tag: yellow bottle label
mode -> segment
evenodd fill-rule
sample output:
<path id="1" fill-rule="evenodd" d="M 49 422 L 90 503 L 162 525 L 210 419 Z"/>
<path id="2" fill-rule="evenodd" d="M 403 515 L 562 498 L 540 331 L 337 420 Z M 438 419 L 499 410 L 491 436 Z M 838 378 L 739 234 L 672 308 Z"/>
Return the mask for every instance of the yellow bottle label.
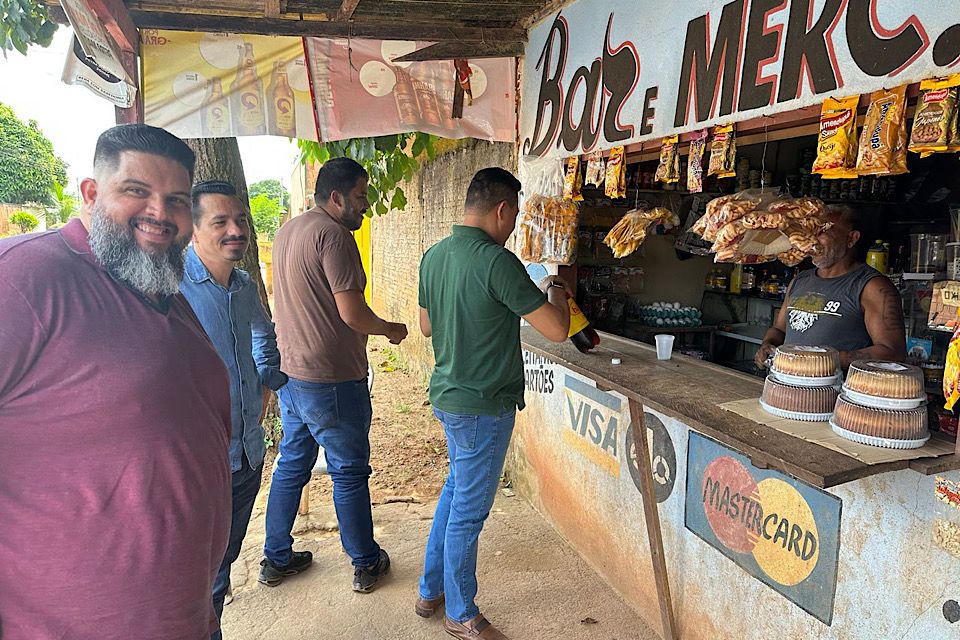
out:
<path id="1" fill-rule="evenodd" d="M 571 337 L 581 331 L 589 325 L 589 322 L 584 315 L 573 299 L 568 296 L 567 300 L 570 312 L 570 322 L 569 326 L 568 337 Z"/>

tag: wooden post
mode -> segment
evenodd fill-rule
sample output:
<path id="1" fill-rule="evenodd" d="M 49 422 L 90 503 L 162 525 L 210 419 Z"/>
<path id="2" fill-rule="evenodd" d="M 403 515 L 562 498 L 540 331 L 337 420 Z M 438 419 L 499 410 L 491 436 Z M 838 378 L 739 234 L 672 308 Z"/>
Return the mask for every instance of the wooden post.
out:
<path id="1" fill-rule="evenodd" d="M 631 424 L 641 485 L 641 492 L 643 500 L 644 514 L 659 605 L 662 630 L 662 637 L 666 640 L 677 640 L 678 636 L 676 630 L 664 554 L 660 522 L 650 458 L 650 453 L 642 405 L 631 397 L 629 405 Z"/>
<path id="2" fill-rule="evenodd" d="M 302 491 L 300 502 L 298 510 L 298 515 L 307 515 L 310 510 L 310 497 L 309 499 L 310 482 L 308 481 L 307 485 L 305 485 Z"/>

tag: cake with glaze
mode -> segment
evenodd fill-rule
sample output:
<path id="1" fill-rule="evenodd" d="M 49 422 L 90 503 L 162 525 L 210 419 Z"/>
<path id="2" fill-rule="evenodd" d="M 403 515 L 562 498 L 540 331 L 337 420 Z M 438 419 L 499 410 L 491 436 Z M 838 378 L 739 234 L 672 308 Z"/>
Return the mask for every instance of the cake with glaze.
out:
<path id="1" fill-rule="evenodd" d="M 784 417 L 805 420 L 826 420 L 833 411 L 838 395 L 838 391 L 834 386 L 816 387 L 807 387 L 787 384 L 779 381 L 773 376 L 768 376 L 765 381 L 763 393 L 761 398 L 764 409 L 776 415 L 782 413 L 799 414 Z"/>
<path id="2" fill-rule="evenodd" d="M 773 368 L 775 372 L 791 376 L 801 377 L 822 378 L 835 376 L 840 367 L 839 351 L 831 347 L 811 346 L 779 346 L 776 351 L 773 362 Z"/>
<path id="3" fill-rule="evenodd" d="M 910 441 L 920 440 L 928 437 L 927 422 L 927 408 L 923 406 L 908 410 L 881 409 L 857 404 L 842 396 L 838 398 L 831 423 L 837 427 L 853 433 L 876 438 Z"/>
<path id="4" fill-rule="evenodd" d="M 854 392 L 879 398 L 898 399 L 913 399 L 925 397 L 923 371 L 917 367 L 889 361 L 860 360 L 853 362 L 850 366 L 845 383 L 845 388 Z"/>

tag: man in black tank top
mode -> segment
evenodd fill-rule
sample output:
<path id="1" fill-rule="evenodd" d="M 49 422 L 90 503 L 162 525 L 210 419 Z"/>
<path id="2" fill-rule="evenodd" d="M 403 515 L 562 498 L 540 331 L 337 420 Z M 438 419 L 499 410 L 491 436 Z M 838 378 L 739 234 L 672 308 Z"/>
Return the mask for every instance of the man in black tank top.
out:
<path id="1" fill-rule="evenodd" d="M 834 225 L 818 237 L 821 253 L 812 259 L 816 269 L 802 272 L 791 283 L 774 324 L 767 332 L 755 358 L 758 367 L 765 368 L 767 360 L 779 345 L 832 346 L 840 351 L 841 363 L 845 370 L 852 361 L 866 358 L 903 361 L 906 357 L 905 338 L 901 299 L 898 291 L 887 277 L 857 259 L 856 246 L 860 238 L 858 213 L 846 206 L 828 207 L 827 218 Z"/>

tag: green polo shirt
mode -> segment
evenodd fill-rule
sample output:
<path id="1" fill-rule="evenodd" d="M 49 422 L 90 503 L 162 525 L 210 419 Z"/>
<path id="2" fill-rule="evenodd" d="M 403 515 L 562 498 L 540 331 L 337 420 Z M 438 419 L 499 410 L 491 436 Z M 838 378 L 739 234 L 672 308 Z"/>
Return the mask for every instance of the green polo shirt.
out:
<path id="1" fill-rule="evenodd" d="M 429 396 L 434 407 L 450 413 L 465 415 L 498 415 L 507 410 L 524 407 L 524 376 L 520 340 L 520 317 L 534 311 L 546 303 L 546 297 L 531 280 L 519 259 L 480 229 L 464 226 L 453 226 L 452 234 L 429 249 L 420 264 L 419 306 L 427 310 L 432 326 L 432 341 L 436 364 L 431 378 Z"/>

